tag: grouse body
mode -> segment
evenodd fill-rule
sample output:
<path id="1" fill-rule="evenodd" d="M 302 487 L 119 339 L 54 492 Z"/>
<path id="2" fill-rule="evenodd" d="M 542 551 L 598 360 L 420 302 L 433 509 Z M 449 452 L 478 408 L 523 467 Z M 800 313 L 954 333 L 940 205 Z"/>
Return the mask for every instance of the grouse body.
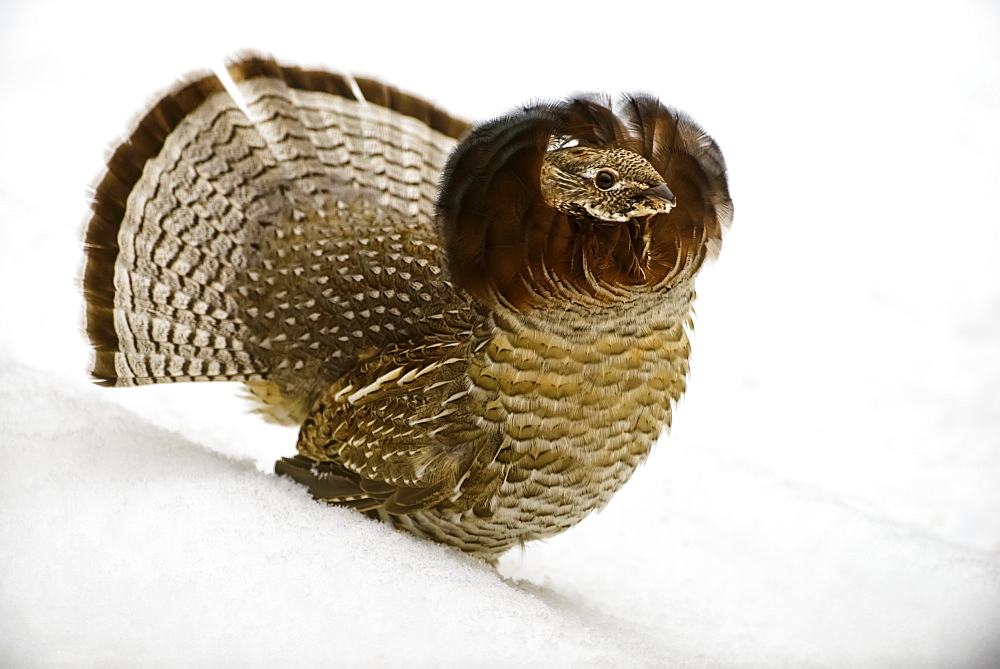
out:
<path id="1" fill-rule="evenodd" d="M 190 78 L 164 95 L 112 156 L 96 194 L 87 236 L 87 328 L 95 350 L 93 375 L 105 385 L 126 386 L 175 381 L 243 381 L 273 420 L 301 425 L 297 456 L 280 460 L 275 469 L 303 483 L 320 500 L 350 507 L 414 533 L 491 560 L 511 547 L 559 533 L 606 504 L 648 454 L 686 385 L 694 275 L 716 251 L 732 214 L 724 163 L 716 144 L 693 121 L 648 96 L 583 95 L 559 102 L 532 105 L 472 127 L 419 98 L 372 81 L 279 65 L 268 58 L 248 57 L 229 66 L 238 102 L 215 75 Z"/>

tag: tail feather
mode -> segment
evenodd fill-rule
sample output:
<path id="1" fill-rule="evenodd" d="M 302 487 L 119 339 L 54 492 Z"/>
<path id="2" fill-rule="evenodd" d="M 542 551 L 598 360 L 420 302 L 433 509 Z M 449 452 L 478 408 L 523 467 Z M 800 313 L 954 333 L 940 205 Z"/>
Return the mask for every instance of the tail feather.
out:
<path id="1" fill-rule="evenodd" d="M 95 190 L 92 216 L 86 234 L 87 262 L 84 277 L 84 291 L 87 302 L 87 330 L 95 350 L 93 376 L 104 385 L 125 386 L 180 380 L 256 380 L 266 371 L 244 346 L 248 332 L 228 291 L 229 284 L 245 266 L 244 247 L 253 231 L 225 194 L 225 180 L 214 169 L 210 155 L 218 138 L 234 137 L 240 126 L 253 127 L 217 77 L 211 74 L 175 86 L 140 120 L 130 137 L 115 150 L 108 162 L 108 170 Z"/>
<path id="2" fill-rule="evenodd" d="M 468 126 L 425 101 L 374 81 L 284 66 L 252 54 L 228 65 L 234 86 L 229 89 L 215 75 L 201 75 L 179 83 L 161 97 L 109 159 L 106 173 L 94 191 L 93 214 L 87 228 L 84 291 L 87 304 L 87 331 L 95 351 L 92 375 L 103 385 L 128 386 L 174 381 L 210 380 L 267 381 L 271 352 L 256 344 L 262 336 L 251 303 L 266 286 L 269 261 L 261 249 L 298 217 L 336 211 L 335 201 L 359 198 L 406 217 L 432 219 L 440 174 L 452 145 Z M 335 233 L 336 215 L 327 220 Z"/>
<path id="3" fill-rule="evenodd" d="M 340 194 L 346 184 L 370 202 L 405 215 L 430 220 L 434 214 L 440 175 L 455 140 L 468 126 L 421 99 L 368 79 L 349 80 L 338 74 L 281 66 L 268 59 L 254 58 L 230 64 L 229 72 L 244 99 L 251 119 L 286 172 L 303 190 L 321 193 L 332 187 Z"/>

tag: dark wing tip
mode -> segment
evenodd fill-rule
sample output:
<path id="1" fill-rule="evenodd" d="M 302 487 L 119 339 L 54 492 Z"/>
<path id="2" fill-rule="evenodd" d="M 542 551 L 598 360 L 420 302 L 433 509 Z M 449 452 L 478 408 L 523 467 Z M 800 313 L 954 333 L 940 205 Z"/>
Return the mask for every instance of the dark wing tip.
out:
<path id="1" fill-rule="evenodd" d="M 381 501 L 372 497 L 362 489 L 360 476 L 335 462 L 320 462 L 302 455 L 279 459 L 275 465 L 275 473 L 281 476 L 286 476 L 307 488 L 314 499 L 335 505 L 351 507 L 361 511 L 369 511 L 379 508 Z"/>

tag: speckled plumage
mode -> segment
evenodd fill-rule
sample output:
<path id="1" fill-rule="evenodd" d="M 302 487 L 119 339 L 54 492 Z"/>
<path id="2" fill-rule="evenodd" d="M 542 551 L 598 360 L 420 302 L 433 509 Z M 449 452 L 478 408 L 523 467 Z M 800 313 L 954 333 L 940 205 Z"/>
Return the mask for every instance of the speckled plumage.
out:
<path id="1" fill-rule="evenodd" d="M 376 83 L 281 66 L 252 56 L 229 66 L 242 107 L 213 75 L 179 85 L 160 100 L 109 161 L 109 170 L 98 187 L 87 240 L 88 331 L 95 348 L 94 376 L 114 386 L 193 380 L 244 381 L 274 420 L 301 425 L 297 456 L 279 461 L 277 470 L 305 484 L 317 498 L 345 506 L 489 560 L 515 545 L 560 533 L 606 503 L 644 460 L 685 388 L 694 275 L 717 246 L 731 213 L 720 152 L 699 127 L 650 98 L 632 95 L 616 106 L 597 95 L 529 108 L 472 128 L 419 99 Z"/>

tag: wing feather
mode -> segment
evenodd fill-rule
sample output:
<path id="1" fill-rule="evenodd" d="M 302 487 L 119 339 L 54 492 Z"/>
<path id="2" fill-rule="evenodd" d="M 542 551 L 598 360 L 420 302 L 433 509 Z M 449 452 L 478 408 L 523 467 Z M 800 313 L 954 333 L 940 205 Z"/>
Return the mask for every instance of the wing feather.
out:
<path id="1" fill-rule="evenodd" d="M 368 511 L 380 509 L 387 513 L 400 515 L 449 503 L 458 511 L 470 508 L 498 485 L 501 466 L 495 463 L 503 438 L 498 427 L 484 426 L 468 408 L 464 366 L 468 364 L 471 337 L 428 338 L 405 349 L 393 348 L 360 366 L 355 372 L 345 376 L 325 393 L 304 423 L 298 441 L 300 456 L 279 462 L 276 470 L 308 486 L 315 498 Z"/>

